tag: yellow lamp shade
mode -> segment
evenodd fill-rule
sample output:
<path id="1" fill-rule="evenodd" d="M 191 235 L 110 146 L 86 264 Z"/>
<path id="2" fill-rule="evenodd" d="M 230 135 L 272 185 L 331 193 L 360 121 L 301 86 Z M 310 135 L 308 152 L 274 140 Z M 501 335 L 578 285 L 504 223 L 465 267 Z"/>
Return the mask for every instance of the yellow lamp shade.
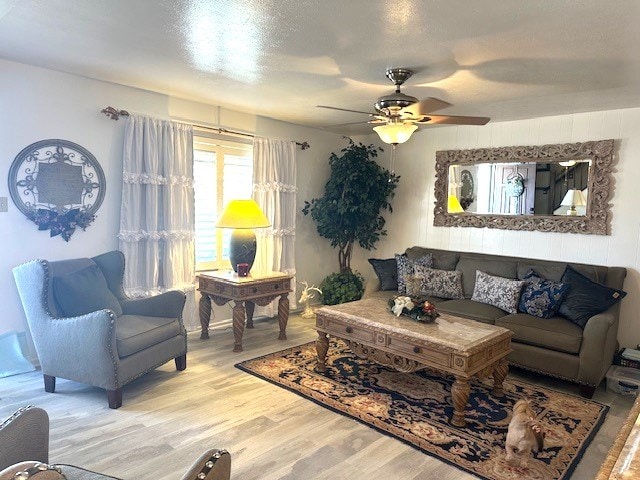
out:
<path id="1" fill-rule="evenodd" d="M 233 228 L 229 243 L 229 257 L 233 270 L 239 274 L 242 272 L 242 277 L 248 275 L 255 259 L 257 247 L 256 236 L 252 229 L 269 227 L 271 224 L 258 205 L 254 200 L 231 200 L 226 206 L 216 222 L 216 227 L 221 228 Z M 238 268 L 242 265 L 242 269 Z"/>
<path id="2" fill-rule="evenodd" d="M 226 206 L 221 214 L 218 218 L 215 226 L 221 228 L 233 228 L 237 229 L 256 228 L 263 228 L 271 226 L 271 224 L 258 205 L 254 200 L 231 200 Z"/>
<path id="3" fill-rule="evenodd" d="M 382 141 L 388 144 L 398 144 L 406 142 L 410 138 L 412 134 L 418 127 L 414 124 L 396 123 L 389 123 L 387 124 L 374 127 L 373 129 L 379 136 Z"/>
<path id="4" fill-rule="evenodd" d="M 448 213 L 463 213 L 464 211 L 459 201 L 455 195 L 449 195 L 448 198 Z"/>

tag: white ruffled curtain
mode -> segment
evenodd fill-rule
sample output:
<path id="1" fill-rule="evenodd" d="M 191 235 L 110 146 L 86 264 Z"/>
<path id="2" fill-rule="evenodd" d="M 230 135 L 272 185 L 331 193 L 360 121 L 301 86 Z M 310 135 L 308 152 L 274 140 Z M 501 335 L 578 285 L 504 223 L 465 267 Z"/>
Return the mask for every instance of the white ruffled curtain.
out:
<path id="1" fill-rule="evenodd" d="M 259 271 L 279 271 L 288 273 L 293 276 L 291 287 L 293 291 L 289 296 L 290 306 L 296 308 L 295 249 L 296 199 L 297 192 L 296 181 L 296 146 L 295 142 L 255 137 L 254 141 L 253 156 L 254 165 L 253 172 L 253 198 L 260 206 L 272 225 L 269 229 L 255 229 L 257 240 L 257 255 L 252 269 Z M 275 302 L 266 307 L 258 307 L 255 313 L 272 317 L 277 313 L 277 306 Z"/>
<path id="2" fill-rule="evenodd" d="M 195 235 L 193 173 L 193 128 L 189 125 L 132 114 L 126 121 L 123 157 L 123 184 L 119 240 L 119 248 L 125 254 L 126 264 L 124 279 L 124 287 L 127 294 L 134 297 L 143 297 L 174 289 L 179 289 L 187 292 L 187 304 L 183 313 L 185 324 L 190 330 L 196 328 L 197 321 L 195 313 Z"/>

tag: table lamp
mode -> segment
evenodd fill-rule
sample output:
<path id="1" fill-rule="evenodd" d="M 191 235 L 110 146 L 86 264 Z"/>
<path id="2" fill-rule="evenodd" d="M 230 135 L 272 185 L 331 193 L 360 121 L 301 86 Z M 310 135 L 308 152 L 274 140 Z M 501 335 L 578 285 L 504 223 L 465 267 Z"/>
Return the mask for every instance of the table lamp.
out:
<path id="1" fill-rule="evenodd" d="M 566 215 L 573 216 L 577 215 L 576 206 L 582 206 L 586 205 L 586 200 L 581 190 L 575 189 L 568 190 L 561 203 L 562 206 L 568 206 L 569 208 L 566 213 Z"/>
<path id="2" fill-rule="evenodd" d="M 453 214 L 458 213 L 462 213 L 465 211 L 464 210 L 460 203 L 458 199 L 455 195 L 449 195 L 448 198 L 448 207 L 447 209 L 448 213 Z"/>
<path id="3" fill-rule="evenodd" d="M 221 228 L 229 228 L 233 229 L 230 240 L 229 247 L 229 252 L 230 260 L 233 270 L 238 273 L 238 264 L 247 264 L 247 267 L 243 267 L 243 275 L 247 274 L 254 262 L 257 248 L 256 237 L 253 228 L 264 228 L 272 225 L 254 200 L 231 200 L 226 206 L 216 222 L 216 227 Z"/>

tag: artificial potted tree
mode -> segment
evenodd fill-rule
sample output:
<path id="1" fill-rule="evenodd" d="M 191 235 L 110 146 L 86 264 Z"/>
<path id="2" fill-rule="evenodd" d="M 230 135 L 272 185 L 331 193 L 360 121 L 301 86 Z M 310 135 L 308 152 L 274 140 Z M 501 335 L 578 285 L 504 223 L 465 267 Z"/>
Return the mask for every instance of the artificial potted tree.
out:
<path id="1" fill-rule="evenodd" d="M 329 159 L 331 172 L 322 197 L 306 201 L 302 213 L 311 216 L 316 222 L 319 235 L 330 240 L 331 246 L 338 249 L 339 272 L 331 274 L 324 279 L 320 286 L 324 304 L 331 305 L 360 299 L 364 291 L 363 278 L 359 273 L 351 270 L 351 259 L 355 242 L 367 251 L 373 249 L 381 236 L 386 235 L 385 222 L 382 211 L 387 210 L 392 213 L 391 200 L 400 177 L 377 164 L 374 160 L 382 149 L 373 145 L 356 144 L 349 138 L 349 145 L 340 151 L 340 156 L 332 152 Z"/>

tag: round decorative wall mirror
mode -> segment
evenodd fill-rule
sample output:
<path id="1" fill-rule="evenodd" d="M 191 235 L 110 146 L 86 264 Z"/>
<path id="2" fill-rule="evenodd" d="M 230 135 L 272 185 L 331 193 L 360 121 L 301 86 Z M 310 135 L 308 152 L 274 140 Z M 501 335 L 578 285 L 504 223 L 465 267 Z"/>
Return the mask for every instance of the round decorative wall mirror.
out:
<path id="1" fill-rule="evenodd" d="M 50 230 L 50 237 L 59 235 L 67 242 L 77 227 L 84 229 L 92 223 L 105 195 L 106 181 L 102 168 L 93 155 L 85 148 L 68 140 L 50 139 L 36 142 L 26 147 L 16 156 L 9 170 L 8 186 L 11 197 L 17 208 L 41 230 Z"/>
<path id="2" fill-rule="evenodd" d="M 461 183 L 460 196 L 460 203 L 465 212 L 474 201 L 474 179 L 472 173 L 468 170 L 462 170 L 460 176 Z"/>

